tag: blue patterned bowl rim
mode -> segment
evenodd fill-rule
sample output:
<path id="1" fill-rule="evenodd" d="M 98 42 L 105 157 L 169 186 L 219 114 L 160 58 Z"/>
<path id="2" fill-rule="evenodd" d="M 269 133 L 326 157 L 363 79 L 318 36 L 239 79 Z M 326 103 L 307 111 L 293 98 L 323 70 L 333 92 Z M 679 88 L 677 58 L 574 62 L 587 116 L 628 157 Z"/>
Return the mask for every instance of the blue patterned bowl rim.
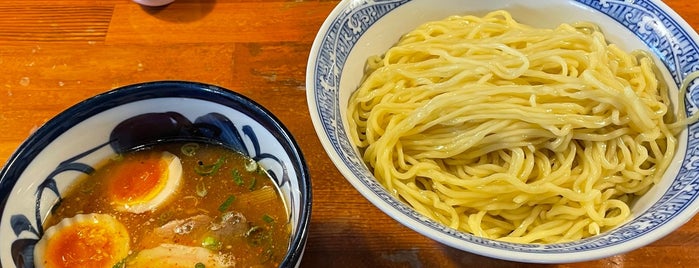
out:
<path id="1" fill-rule="evenodd" d="M 94 115 L 121 105 L 149 99 L 166 98 L 177 98 L 202 100 L 222 105 L 247 115 L 255 120 L 271 133 L 283 144 L 285 153 L 289 155 L 293 166 L 292 170 L 298 179 L 298 192 L 300 196 L 300 213 L 297 227 L 290 244 L 290 248 L 281 264 L 282 267 L 292 267 L 300 263 L 307 239 L 312 203 L 311 181 L 307 165 L 300 148 L 288 129 L 282 124 L 280 120 L 264 107 L 244 95 L 216 86 L 204 83 L 185 81 L 154 81 L 125 86 L 102 93 L 85 100 L 65 110 L 41 126 L 24 141 L 10 157 L 0 172 L 0 217 L 4 215 L 9 196 L 20 176 L 37 155 L 49 144 L 66 131 Z M 3 257 L 8 256 L 2 251 Z M 9 239 L 3 236 L 2 240 Z"/>
<path id="2" fill-rule="evenodd" d="M 668 234 L 692 218 L 699 209 L 699 145 L 698 124 L 692 125 L 679 137 L 687 142 L 680 145 L 678 152 L 686 151 L 681 164 L 677 164 L 679 170 L 670 186 L 648 209 L 629 222 L 607 233 L 575 242 L 544 245 L 509 243 L 485 239 L 449 228 L 419 214 L 392 196 L 381 186 L 367 169 L 347 135 L 344 125 L 343 104 L 340 95 L 344 91 L 340 84 L 351 53 L 358 48 L 380 45 L 381 41 L 358 43 L 365 38 L 375 38 L 363 35 L 392 12 L 409 8 L 410 4 L 421 1 L 399 0 L 376 1 L 364 0 L 342 1 L 328 17 L 317 35 L 310 54 L 307 69 L 307 99 L 314 126 L 323 146 L 331 159 L 346 179 L 366 198 L 381 210 L 402 224 L 430 238 L 458 249 L 486 256 L 507 260 L 538 263 L 562 263 L 583 261 L 602 258 L 626 252 L 648 244 Z M 586 12 L 592 12 L 614 21 L 631 35 L 635 35 L 663 64 L 675 85 L 679 85 L 689 73 L 699 71 L 699 37 L 685 21 L 661 1 L 649 0 L 624 1 L 620 0 L 571 0 L 567 1 L 550 1 L 545 3 L 569 4 Z M 686 98 L 686 112 L 690 114 L 698 110 L 699 96 L 698 83 L 692 83 Z M 409 13 L 417 16 L 446 2 L 468 5 L 467 1 L 423 1 L 423 7 L 430 5 L 426 9 Z M 449 10 L 448 16 L 459 10 Z"/>

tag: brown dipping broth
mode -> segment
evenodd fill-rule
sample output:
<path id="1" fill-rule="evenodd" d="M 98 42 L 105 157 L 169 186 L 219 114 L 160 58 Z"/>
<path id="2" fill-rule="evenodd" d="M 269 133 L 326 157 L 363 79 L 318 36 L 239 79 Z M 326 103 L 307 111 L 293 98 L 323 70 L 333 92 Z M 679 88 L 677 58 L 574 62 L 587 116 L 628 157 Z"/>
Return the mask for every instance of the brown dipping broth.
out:
<path id="1" fill-rule="evenodd" d="M 54 207 L 44 224 L 45 229 L 65 219 L 80 214 L 95 213 L 110 214 L 119 220 L 129 231 L 131 242 L 131 256 L 144 249 L 152 248 L 164 242 L 191 246 L 201 246 L 233 257 L 237 267 L 277 267 L 283 259 L 288 249 L 291 229 L 285 204 L 276 185 L 265 171 L 250 158 L 222 146 L 203 143 L 176 142 L 160 144 L 119 155 L 108 160 L 92 174 L 79 179 L 65 194 L 61 203 Z M 137 214 L 115 210 L 106 194 L 107 186 L 106 182 L 113 170 L 122 163 L 136 159 L 142 154 L 167 151 L 179 157 L 182 165 L 182 183 L 169 203 L 155 210 Z M 160 227 L 180 220 L 190 220 L 198 225 L 189 234 L 168 235 L 164 241 Z M 228 228 L 226 235 L 211 235 L 211 226 L 223 222 L 225 218 L 238 217 L 242 214 L 244 224 L 234 228 Z M 205 223 L 201 219 L 210 219 Z"/>

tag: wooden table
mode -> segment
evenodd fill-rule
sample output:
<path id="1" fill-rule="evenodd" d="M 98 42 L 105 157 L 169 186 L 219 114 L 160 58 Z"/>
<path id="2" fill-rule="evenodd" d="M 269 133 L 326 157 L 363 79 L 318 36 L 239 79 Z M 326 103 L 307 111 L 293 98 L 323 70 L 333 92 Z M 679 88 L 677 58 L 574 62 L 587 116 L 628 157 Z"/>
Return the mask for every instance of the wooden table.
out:
<path id="1" fill-rule="evenodd" d="M 314 201 L 309 236 L 302 267 L 596 267 L 699 267 L 699 216 L 660 241 L 629 253 L 600 260 L 583 263 L 552 265 L 538 265 L 507 262 L 463 252 L 435 242 L 403 226 L 374 207 L 345 180 L 327 157 L 315 133 L 309 116 L 305 93 L 305 72 L 307 57 L 316 32 L 337 1 L 179 0 L 165 8 L 155 9 L 144 8 L 128 0 L 3 0 L 0 4 L 0 163 L 4 163 L 27 136 L 58 113 L 86 98 L 119 86 L 153 80 L 191 80 L 219 85 L 246 95 L 271 110 L 291 131 L 299 143 L 307 159 L 313 181 Z M 669 4 L 695 28 L 699 30 L 699 9 L 689 0 L 667 0 Z"/>

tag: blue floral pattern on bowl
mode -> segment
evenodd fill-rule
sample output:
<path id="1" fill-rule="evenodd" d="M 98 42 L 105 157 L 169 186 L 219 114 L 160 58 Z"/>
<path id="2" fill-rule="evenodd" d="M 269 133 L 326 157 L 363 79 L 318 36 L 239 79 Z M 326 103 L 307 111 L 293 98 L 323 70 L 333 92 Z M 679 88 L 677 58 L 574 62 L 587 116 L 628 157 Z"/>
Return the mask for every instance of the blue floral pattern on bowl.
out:
<path id="1" fill-rule="evenodd" d="M 286 260 L 290 264 L 297 263 L 300 259 L 306 236 L 305 229 L 310 217 L 310 179 L 300 151 L 288 132 L 271 114 L 250 100 L 232 92 L 204 84 L 180 82 L 158 82 L 132 86 L 95 97 L 68 110 L 39 129 L 18 151 L 10 160 L 21 159 L 31 160 L 41 157 L 42 149 L 47 145 L 61 141 L 63 132 L 88 124 L 88 128 L 104 125 L 103 120 L 112 128 L 87 136 L 83 135 L 86 140 L 84 144 L 97 143 L 93 146 L 83 145 L 72 156 L 62 153 L 58 155 L 68 158 L 59 162 L 54 169 L 44 168 L 45 179 L 35 179 L 39 184 L 32 186 L 22 185 L 24 169 L 33 169 L 24 162 L 11 162 L 3 169 L 1 191 L 9 197 L 13 187 L 25 188 L 32 195 L 24 198 L 35 207 L 29 210 L 7 213 L 14 200 L 2 199 L 2 228 L 11 228 L 11 237 L 4 230 L 0 249 L 10 244 L 9 254 L 4 251 L 0 252 L 4 258 L 10 256 L 15 267 L 33 267 L 33 248 L 43 234 L 42 221 L 50 208 L 60 201 L 64 189 L 78 174 L 90 174 L 100 159 L 161 141 L 180 140 L 194 140 L 224 145 L 251 157 L 263 166 L 278 184 L 289 206 L 290 219 L 296 233 L 291 245 L 296 251 L 291 252 Z M 173 109 L 173 104 L 191 105 Z M 122 120 L 115 119 L 130 115 Z"/>

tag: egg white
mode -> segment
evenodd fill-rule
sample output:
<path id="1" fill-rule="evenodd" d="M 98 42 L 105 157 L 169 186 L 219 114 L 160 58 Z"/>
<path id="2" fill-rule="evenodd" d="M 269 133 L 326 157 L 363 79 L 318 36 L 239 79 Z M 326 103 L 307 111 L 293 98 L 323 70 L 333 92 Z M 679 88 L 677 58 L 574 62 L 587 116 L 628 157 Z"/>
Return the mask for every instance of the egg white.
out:
<path id="1" fill-rule="evenodd" d="M 69 248 L 61 247 L 62 242 L 68 242 L 72 245 L 82 244 L 86 248 L 95 252 L 88 252 L 90 257 L 101 256 L 108 259 L 105 267 L 109 268 L 127 256 L 129 252 L 130 248 L 129 244 L 130 240 L 128 231 L 124 225 L 115 218 L 106 214 L 101 214 L 93 213 L 91 214 L 79 214 L 73 217 L 63 219 L 57 224 L 48 228 L 34 248 L 34 267 L 38 268 L 51 267 L 55 267 L 65 263 L 54 263 L 48 255 L 60 254 L 62 259 L 70 258 L 72 255 L 68 252 Z M 81 233 L 78 240 L 60 241 L 63 239 L 69 239 L 65 235 Z M 100 241 L 110 241 L 111 248 L 100 247 Z M 97 268 L 88 262 L 81 264 Z M 89 260 L 74 260 L 74 262 L 83 262 Z M 85 230 L 93 230 L 89 233 Z M 86 252 L 78 252 L 84 254 Z"/>
<path id="2" fill-rule="evenodd" d="M 229 256 L 223 256 L 202 247 L 197 247 L 174 244 L 162 244 L 156 247 L 138 252 L 134 257 L 129 259 L 126 263 L 126 267 L 133 268 L 167 267 L 172 268 L 189 268 L 194 267 L 198 263 L 204 264 L 205 268 L 215 268 L 234 267 L 235 261 Z"/>
<path id="3" fill-rule="evenodd" d="M 182 165 L 180 159 L 175 155 L 166 151 L 161 154 L 161 159 L 169 163 L 167 169 L 163 174 L 163 176 L 167 176 L 166 183 L 157 195 L 150 199 L 140 199 L 125 203 L 115 203 L 115 208 L 120 211 L 125 212 L 129 212 L 138 214 L 154 210 L 165 205 L 179 188 L 182 183 Z"/>

